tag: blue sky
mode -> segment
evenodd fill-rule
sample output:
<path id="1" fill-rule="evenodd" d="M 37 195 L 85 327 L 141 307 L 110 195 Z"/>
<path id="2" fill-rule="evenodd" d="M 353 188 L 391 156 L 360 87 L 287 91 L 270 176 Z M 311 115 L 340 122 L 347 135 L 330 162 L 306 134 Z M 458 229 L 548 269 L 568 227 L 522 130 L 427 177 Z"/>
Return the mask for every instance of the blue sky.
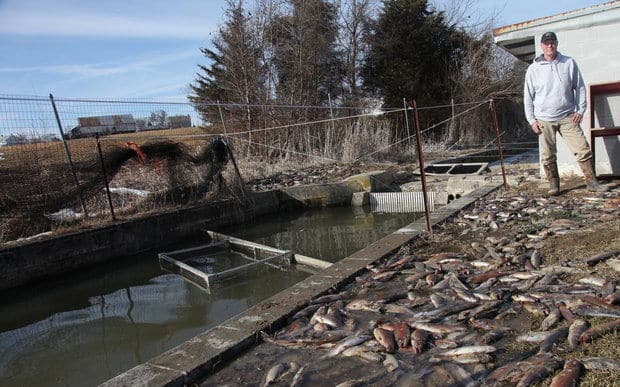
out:
<path id="1" fill-rule="evenodd" d="M 188 0 L 170 1 L 108 0 L 104 1 L 56 0 L 0 0 L 0 94 L 19 95 L 47 95 L 51 93 L 58 97 L 78 97 L 145 98 L 163 100 L 183 100 L 188 90 L 187 85 L 193 81 L 199 63 L 205 64 L 205 60 L 198 48 L 208 46 L 212 35 L 223 18 L 224 0 Z M 604 1 L 570 0 L 482 0 L 472 2 L 471 13 L 477 17 L 494 16 L 495 27 L 537 18 L 602 3 Z M 436 0 L 440 8 L 456 0 Z"/>

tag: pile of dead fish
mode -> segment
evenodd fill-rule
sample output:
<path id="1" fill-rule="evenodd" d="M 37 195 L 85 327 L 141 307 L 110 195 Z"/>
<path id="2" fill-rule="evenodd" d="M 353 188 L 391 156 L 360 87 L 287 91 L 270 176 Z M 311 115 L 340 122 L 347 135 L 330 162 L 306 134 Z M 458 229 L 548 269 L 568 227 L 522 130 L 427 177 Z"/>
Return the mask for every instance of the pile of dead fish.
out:
<path id="1" fill-rule="evenodd" d="M 472 243 L 470 251 L 463 253 L 443 252 L 430 255 L 419 255 L 405 248 L 384 262 L 366 267 L 368 271 L 342 292 L 317 298 L 293 316 L 289 325 L 272 335 L 263 334 L 264 341 L 291 348 L 313 348 L 324 353 L 323 358 L 350 356 L 385 365 L 386 372 L 401 370 L 416 371 L 416 385 L 501 385 L 514 382 L 519 386 L 532 385 L 560 371 L 553 379 L 552 386 L 575 385 L 584 369 L 605 369 L 620 370 L 620 360 L 609 358 L 587 358 L 565 361 L 562 356 L 620 328 L 620 293 L 616 291 L 616 272 L 608 278 L 592 276 L 587 266 L 610 264 L 617 272 L 620 249 L 588 257 L 585 261 L 548 265 L 538 249 L 541 240 L 555 234 L 569 233 L 581 227 L 578 216 L 557 219 L 538 226 L 535 221 L 551 211 L 562 211 L 566 214 L 583 213 L 585 206 L 590 216 L 618 214 L 618 207 L 605 205 L 605 199 L 571 199 L 569 204 L 542 198 L 498 197 L 478 205 L 455 220 L 468 233 L 480 232 L 481 237 Z M 264 379 L 265 385 L 274 382 L 285 372 L 294 373 L 292 385 L 299 383 L 306 368 L 275 364 Z M 488 229 L 506 227 L 503 237 L 486 237 Z M 530 343 L 524 353 L 515 353 L 516 343 Z M 540 321 L 539 331 L 529 332 L 532 321 Z"/>

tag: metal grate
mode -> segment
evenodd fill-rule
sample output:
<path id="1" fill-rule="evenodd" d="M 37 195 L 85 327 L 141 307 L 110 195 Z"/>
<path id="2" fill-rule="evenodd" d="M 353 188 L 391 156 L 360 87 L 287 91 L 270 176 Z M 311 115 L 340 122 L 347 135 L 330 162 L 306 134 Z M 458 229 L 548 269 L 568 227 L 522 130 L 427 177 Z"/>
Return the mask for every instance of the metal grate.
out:
<path id="1" fill-rule="evenodd" d="M 372 211 L 377 212 L 399 213 L 416 212 L 424 212 L 424 205 L 423 192 L 371 192 L 369 195 L 369 200 Z M 436 192 L 428 192 L 429 207 L 433 209 L 435 200 L 437 194 Z"/>

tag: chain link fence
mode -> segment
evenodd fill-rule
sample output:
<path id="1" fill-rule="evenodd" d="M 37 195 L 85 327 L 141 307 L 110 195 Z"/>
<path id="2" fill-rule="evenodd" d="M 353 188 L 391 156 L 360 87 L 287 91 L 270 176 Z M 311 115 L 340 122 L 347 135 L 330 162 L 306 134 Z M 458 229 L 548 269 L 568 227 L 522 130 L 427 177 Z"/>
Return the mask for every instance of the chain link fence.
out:
<path id="1" fill-rule="evenodd" d="M 406 117 L 406 108 L 383 109 L 322 106 L 288 106 L 203 103 L 126 100 L 74 99 L 34 96 L 0 96 L 0 243 L 59 229 L 81 227 L 187 204 L 197 200 L 210 200 L 223 196 L 239 197 L 244 194 L 243 176 L 246 180 L 270 174 L 266 166 L 278 163 L 296 169 L 306 163 L 357 163 L 366 160 L 412 161 L 416 159 L 411 140 L 413 132 Z M 449 108 L 453 115 L 479 113 L 486 100 Z M 426 129 L 423 133 L 450 122 L 449 112 L 446 120 Z M 234 159 L 242 161 L 241 174 Z"/>

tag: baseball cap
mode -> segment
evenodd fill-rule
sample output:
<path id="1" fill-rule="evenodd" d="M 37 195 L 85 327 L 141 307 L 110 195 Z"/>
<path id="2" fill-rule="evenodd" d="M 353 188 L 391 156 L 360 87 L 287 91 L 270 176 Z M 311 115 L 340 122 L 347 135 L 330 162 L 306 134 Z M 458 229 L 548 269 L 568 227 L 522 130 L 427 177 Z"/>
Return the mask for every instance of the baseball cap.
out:
<path id="1" fill-rule="evenodd" d="M 553 32 L 546 32 L 542 35 L 541 39 L 541 43 L 547 40 L 553 40 L 557 42 L 558 39 L 557 38 L 556 34 Z"/>

